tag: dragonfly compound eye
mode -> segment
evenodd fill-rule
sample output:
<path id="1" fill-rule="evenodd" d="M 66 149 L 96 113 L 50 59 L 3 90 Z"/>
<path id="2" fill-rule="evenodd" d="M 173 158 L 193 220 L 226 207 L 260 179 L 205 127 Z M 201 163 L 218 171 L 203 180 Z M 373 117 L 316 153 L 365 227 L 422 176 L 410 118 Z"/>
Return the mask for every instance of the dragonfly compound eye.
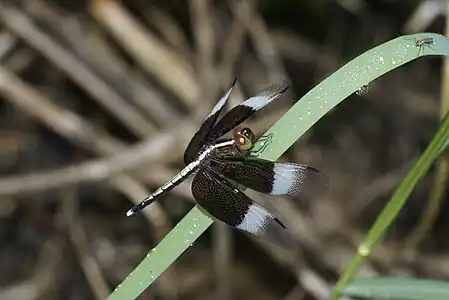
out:
<path id="1" fill-rule="evenodd" d="M 248 139 L 252 142 L 250 143 L 254 143 L 256 139 L 256 137 L 254 133 L 250 128 L 246 127 L 244 128 L 239 132 L 243 135 Z"/>
<path id="2" fill-rule="evenodd" d="M 252 144 L 253 144 L 251 140 L 241 132 L 240 132 L 235 135 L 235 140 L 238 147 L 242 150 L 249 150 L 252 148 Z"/>

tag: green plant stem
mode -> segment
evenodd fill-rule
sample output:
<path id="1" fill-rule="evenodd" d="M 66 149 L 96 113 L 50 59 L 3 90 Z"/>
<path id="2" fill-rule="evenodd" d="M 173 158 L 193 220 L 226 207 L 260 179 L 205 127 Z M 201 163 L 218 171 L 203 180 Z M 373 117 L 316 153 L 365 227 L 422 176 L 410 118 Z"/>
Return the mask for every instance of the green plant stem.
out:
<path id="1" fill-rule="evenodd" d="M 449 164 L 449 155 L 442 155 L 439 160 L 429 195 L 429 200 L 419 219 L 418 224 L 406 238 L 404 249 L 414 249 L 423 240 L 434 225 L 436 219 L 439 211 L 444 199 L 444 195 L 446 191 L 446 184 L 448 176 Z M 443 118 L 449 110 L 449 85 L 446 83 L 449 83 L 449 57 L 444 57 L 443 62 L 441 86 L 440 118 Z M 449 19 L 446 19 L 446 34 L 449 34 Z M 445 5 L 449 12 L 449 2 Z"/>
<path id="2" fill-rule="evenodd" d="M 405 241 L 404 249 L 413 249 L 424 239 L 433 226 L 441 205 L 443 202 L 446 189 L 446 184 L 449 167 L 449 157 L 446 155 L 442 155 L 436 168 L 434 178 L 431 189 L 428 202 L 420 218 L 416 227 L 407 237 Z"/>
<path id="3" fill-rule="evenodd" d="M 433 162 L 439 155 L 446 142 L 449 138 L 449 114 L 444 118 L 439 129 L 424 153 L 420 157 L 411 171 L 407 175 L 399 186 L 390 200 L 378 217 L 362 243 L 359 247 L 356 255 L 350 265 L 340 278 L 330 298 L 336 300 L 343 289 L 354 277 L 365 257 L 369 256 L 381 238 L 395 219 L 419 180 L 427 173 Z"/>

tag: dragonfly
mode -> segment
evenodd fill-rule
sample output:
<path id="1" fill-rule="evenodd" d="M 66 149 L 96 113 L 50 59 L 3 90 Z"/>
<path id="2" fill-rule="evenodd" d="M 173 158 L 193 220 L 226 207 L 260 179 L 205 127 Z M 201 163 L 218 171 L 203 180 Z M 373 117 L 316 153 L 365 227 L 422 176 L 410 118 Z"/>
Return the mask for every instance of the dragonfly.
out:
<path id="1" fill-rule="evenodd" d="M 133 207 L 127 212 L 127 216 L 134 215 L 158 199 L 190 176 L 195 174 L 191 186 L 192 193 L 198 205 L 213 217 L 236 229 L 258 236 L 270 233 L 278 236 L 285 241 L 290 239 L 287 228 L 272 212 L 252 199 L 239 189 L 240 185 L 258 192 L 271 195 L 298 195 L 327 187 L 328 181 L 325 174 L 312 166 L 301 164 L 269 161 L 252 155 L 256 139 L 254 132 L 247 126 L 235 131 L 242 123 L 258 111 L 283 95 L 288 90 L 288 85 L 285 81 L 280 84 L 273 84 L 263 89 L 230 110 L 219 119 L 224 108 L 238 79 L 234 79 L 190 141 L 184 153 L 185 168 L 138 204 Z M 222 137 L 233 130 L 232 137 L 224 138 Z"/>

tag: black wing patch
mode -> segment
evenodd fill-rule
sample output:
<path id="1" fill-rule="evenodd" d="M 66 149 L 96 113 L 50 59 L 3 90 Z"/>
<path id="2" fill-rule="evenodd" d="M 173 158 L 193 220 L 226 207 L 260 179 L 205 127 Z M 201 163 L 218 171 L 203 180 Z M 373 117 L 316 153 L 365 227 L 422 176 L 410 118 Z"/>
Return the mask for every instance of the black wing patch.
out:
<path id="1" fill-rule="evenodd" d="M 224 158 L 214 157 L 210 163 L 211 167 L 218 173 L 236 182 L 256 191 L 272 195 L 295 195 L 303 192 L 306 197 L 315 194 L 323 192 L 328 186 L 328 179 L 324 173 L 310 166 L 301 164 L 274 162 L 267 160 L 251 157 L 230 157 Z"/>
<path id="2" fill-rule="evenodd" d="M 252 97 L 249 98 L 233 108 L 219 120 L 215 126 L 208 132 L 206 139 L 206 143 L 217 139 L 227 133 L 253 115 L 254 113 L 278 98 L 289 88 L 285 81 L 284 83 L 272 85 L 264 89 Z"/>
<path id="3" fill-rule="evenodd" d="M 253 96 L 244 101 L 232 109 L 226 114 L 216 123 L 219 116 L 229 97 L 236 82 L 236 78 L 234 80 L 223 97 L 218 101 L 209 115 L 189 143 L 184 154 L 184 162 L 187 164 L 193 161 L 198 152 L 203 145 L 215 140 L 227 133 L 253 115 L 254 113 L 281 96 L 288 88 L 288 84 L 286 82 L 269 86 Z"/>
<path id="4" fill-rule="evenodd" d="M 202 124 L 200 128 L 195 134 L 189 143 L 184 153 L 184 161 L 186 165 L 194 160 L 199 150 L 204 144 L 210 131 L 213 127 L 217 120 L 221 112 L 225 106 L 234 87 L 237 79 L 235 78 L 228 88 L 226 92 L 217 103 L 214 107 L 209 115 L 206 119 Z"/>
<path id="5" fill-rule="evenodd" d="M 199 205 L 214 217 L 237 229 L 256 235 L 263 235 L 267 233 L 275 234 L 277 238 L 287 242 L 290 240 L 286 228 L 275 216 L 266 209 L 252 200 L 245 194 L 237 189 L 230 186 L 229 182 L 213 171 L 213 170 L 206 167 L 201 169 L 194 178 L 192 184 L 192 192 Z"/>

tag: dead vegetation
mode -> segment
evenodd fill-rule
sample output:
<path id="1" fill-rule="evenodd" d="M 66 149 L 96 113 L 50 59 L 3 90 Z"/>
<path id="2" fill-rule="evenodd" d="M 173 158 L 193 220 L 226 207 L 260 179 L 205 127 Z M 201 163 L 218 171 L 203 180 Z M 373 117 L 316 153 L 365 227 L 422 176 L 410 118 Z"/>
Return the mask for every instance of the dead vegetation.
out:
<path id="1" fill-rule="evenodd" d="M 444 32 L 444 4 L 429 18 L 425 6 L 431 1 L 266 1 L 138 1 L 99 0 L 81 1 L 32 0 L 10 1 L 0 0 L 0 173 L 0 299 L 104 299 L 111 291 L 193 205 L 188 180 L 139 216 L 126 219 L 125 212 L 148 193 L 173 176 L 181 167 L 184 148 L 225 87 L 237 75 L 240 84 L 232 99 L 233 105 L 270 83 L 289 77 L 293 85 L 289 95 L 258 114 L 250 123 L 255 132 L 262 133 L 310 88 L 356 55 L 401 33 L 430 31 Z M 441 78 L 441 59 L 418 60 L 376 81 L 365 95 L 354 96 L 324 118 L 286 153 L 283 159 L 311 164 L 325 171 L 331 181 L 331 197 L 297 205 L 285 199 L 254 195 L 255 199 L 266 202 L 290 228 L 295 240 L 295 248 L 281 249 L 248 237 L 217 223 L 150 288 L 142 295 L 140 299 L 325 299 L 331 285 L 349 262 L 360 240 L 392 192 L 424 148 L 438 124 Z M 419 185 L 388 237 L 359 275 L 405 275 L 443 279 L 449 277 L 446 208 L 444 203 L 434 228 L 416 248 L 403 249 L 406 234 L 415 227 L 428 199 L 432 183 L 432 172 Z"/>

